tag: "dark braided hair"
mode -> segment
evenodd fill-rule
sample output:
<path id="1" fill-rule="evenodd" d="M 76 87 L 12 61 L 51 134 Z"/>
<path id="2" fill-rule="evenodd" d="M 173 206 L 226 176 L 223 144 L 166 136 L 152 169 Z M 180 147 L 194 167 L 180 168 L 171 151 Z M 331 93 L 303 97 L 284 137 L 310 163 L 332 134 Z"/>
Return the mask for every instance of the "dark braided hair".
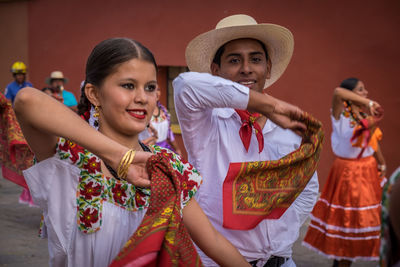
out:
<path id="1" fill-rule="evenodd" d="M 356 88 L 357 85 L 360 80 L 357 78 L 352 77 L 346 79 L 341 82 L 340 87 L 352 91 Z M 353 120 L 359 123 L 360 121 L 358 117 L 354 112 L 351 106 L 351 102 L 347 100 L 343 102 L 345 102 L 345 106 L 348 110 Z M 364 116 L 364 113 L 361 113 L 362 116 Z"/>
<path id="2" fill-rule="evenodd" d="M 91 104 L 85 94 L 85 87 L 88 82 L 100 88 L 101 86 L 107 76 L 114 72 L 117 67 L 121 64 L 135 58 L 147 61 L 153 64 L 157 71 L 157 65 L 153 54 L 144 46 L 140 43 L 130 38 L 112 38 L 103 41 L 96 45 L 89 56 L 86 65 L 86 77 L 81 89 L 81 95 L 78 107 L 78 114 L 83 116 L 90 110 Z"/>

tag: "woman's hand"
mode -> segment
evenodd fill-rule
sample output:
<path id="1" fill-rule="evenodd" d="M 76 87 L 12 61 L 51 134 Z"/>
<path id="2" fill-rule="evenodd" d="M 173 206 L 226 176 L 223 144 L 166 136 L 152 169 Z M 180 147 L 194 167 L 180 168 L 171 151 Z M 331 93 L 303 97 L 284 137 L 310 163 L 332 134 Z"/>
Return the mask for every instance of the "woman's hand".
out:
<path id="1" fill-rule="evenodd" d="M 369 100 L 367 106 L 368 110 L 371 115 L 380 119 L 383 117 L 383 109 L 378 102 L 371 100 Z"/>
<path id="2" fill-rule="evenodd" d="M 380 177 L 382 178 L 386 177 L 386 165 L 384 164 L 378 164 L 378 172 Z"/>
<path id="3" fill-rule="evenodd" d="M 129 167 L 127 176 L 126 180 L 130 183 L 136 186 L 141 187 L 150 187 L 150 178 L 147 172 L 146 165 L 147 161 L 153 154 L 149 152 L 137 151 L 136 152 L 135 157 L 130 167 Z"/>
<path id="4" fill-rule="evenodd" d="M 150 122 L 148 129 L 149 133 L 155 138 L 156 141 L 158 138 L 158 133 L 157 131 L 151 123 Z"/>
<path id="5" fill-rule="evenodd" d="M 150 137 L 149 137 L 143 140 L 142 141 L 143 144 L 147 145 L 147 146 L 156 144 L 157 138 L 157 137 L 152 136 Z"/>

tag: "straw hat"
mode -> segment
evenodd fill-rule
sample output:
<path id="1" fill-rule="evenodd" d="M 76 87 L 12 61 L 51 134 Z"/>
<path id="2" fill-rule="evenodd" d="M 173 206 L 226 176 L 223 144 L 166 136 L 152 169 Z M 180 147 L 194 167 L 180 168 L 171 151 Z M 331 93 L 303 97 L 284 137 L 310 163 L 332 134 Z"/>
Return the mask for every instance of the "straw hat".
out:
<path id="1" fill-rule="evenodd" d="M 63 73 L 60 71 L 53 71 L 52 73 L 51 71 L 50 77 L 48 77 L 46 78 L 46 82 L 47 84 L 51 84 L 51 80 L 58 79 L 63 80 L 65 84 L 66 83 L 68 82 L 68 79 L 64 77 Z"/>
<path id="2" fill-rule="evenodd" d="M 292 33 L 287 29 L 281 26 L 273 24 L 258 24 L 255 19 L 247 15 L 240 14 L 227 17 L 218 22 L 215 29 L 199 35 L 192 40 L 188 45 L 185 53 L 187 65 L 191 71 L 212 73 L 210 67 L 217 50 L 226 43 L 235 39 L 248 38 L 256 39 L 265 44 L 272 64 L 271 75 L 270 79 L 266 79 L 265 88 L 274 83 L 283 73 L 291 59 L 293 52 L 294 42 Z"/>

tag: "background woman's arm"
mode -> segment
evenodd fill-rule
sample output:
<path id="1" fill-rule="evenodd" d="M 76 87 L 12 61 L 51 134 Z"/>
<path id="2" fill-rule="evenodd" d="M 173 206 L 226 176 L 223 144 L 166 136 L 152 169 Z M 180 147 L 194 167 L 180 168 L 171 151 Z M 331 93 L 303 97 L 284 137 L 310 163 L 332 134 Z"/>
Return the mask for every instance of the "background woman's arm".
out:
<path id="1" fill-rule="evenodd" d="M 369 110 L 371 115 L 379 115 L 380 113 L 379 109 L 380 105 L 376 102 L 369 99 L 361 96 L 349 90 L 343 88 L 337 87 L 334 91 L 332 102 L 332 114 L 335 119 L 338 120 L 342 111 L 343 111 L 343 102 L 346 101 L 350 101 L 356 105 L 365 107 Z"/>
<path id="2" fill-rule="evenodd" d="M 378 165 L 378 169 L 380 172 L 381 177 L 385 177 L 386 175 L 386 162 L 383 155 L 382 151 L 379 144 L 378 143 L 378 148 L 377 150 L 374 154 L 374 156 L 377 161 Z"/>

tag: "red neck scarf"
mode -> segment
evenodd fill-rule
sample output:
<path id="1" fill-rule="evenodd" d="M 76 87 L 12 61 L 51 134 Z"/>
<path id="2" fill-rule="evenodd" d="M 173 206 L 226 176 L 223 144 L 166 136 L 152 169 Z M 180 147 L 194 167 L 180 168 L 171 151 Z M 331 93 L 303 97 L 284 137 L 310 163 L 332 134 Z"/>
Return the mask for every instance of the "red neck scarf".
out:
<path id="1" fill-rule="evenodd" d="M 252 134 L 252 128 L 254 127 L 259 147 L 259 153 L 263 150 L 264 146 L 264 140 L 261 127 L 260 126 L 256 121 L 257 118 L 261 117 L 261 114 L 257 113 L 250 113 L 249 111 L 245 110 L 241 110 L 235 109 L 242 121 L 242 124 L 240 129 L 239 132 L 240 137 L 245 148 L 248 153 L 248 151 Z"/>

